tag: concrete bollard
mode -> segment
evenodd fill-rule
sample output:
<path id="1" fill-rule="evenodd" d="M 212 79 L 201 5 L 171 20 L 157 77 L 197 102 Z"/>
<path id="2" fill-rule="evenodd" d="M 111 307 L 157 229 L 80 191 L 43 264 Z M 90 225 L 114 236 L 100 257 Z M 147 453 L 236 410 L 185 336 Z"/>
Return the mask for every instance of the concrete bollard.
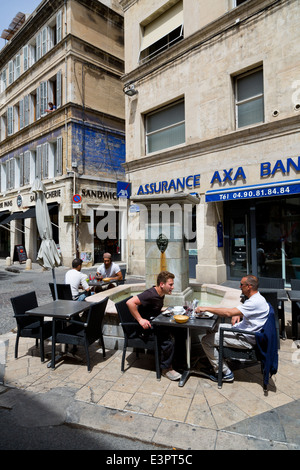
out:
<path id="1" fill-rule="evenodd" d="M 32 263 L 31 259 L 27 259 L 26 262 L 26 266 L 25 270 L 31 270 L 32 268 Z"/>
<path id="2" fill-rule="evenodd" d="M 11 258 L 10 257 L 6 257 L 6 266 L 11 266 L 12 262 L 11 264 Z"/>

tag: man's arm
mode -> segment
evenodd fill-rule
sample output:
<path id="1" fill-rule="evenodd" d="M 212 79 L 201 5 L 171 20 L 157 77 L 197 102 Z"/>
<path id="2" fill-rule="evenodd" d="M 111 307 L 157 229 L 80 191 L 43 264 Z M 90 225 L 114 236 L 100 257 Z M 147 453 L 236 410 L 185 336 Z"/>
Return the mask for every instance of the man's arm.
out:
<path id="1" fill-rule="evenodd" d="M 140 300 L 137 296 L 134 296 L 126 302 L 127 305 L 132 315 L 140 325 L 142 328 L 146 329 L 151 328 L 151 324 L 148 320 L 143 318 L 140 314 L 138 310 L 138 306 L 142 304 Z"/>
<path id="2" fill-rule="evenodd" d="M 209 312 L 217 315 L 221 317 L 227 317 L 242 316 L 242 314 L 238 308 L 234 307 L 235 308 L 219 307 L 214 307 L 209 306 L 205 307 L 197 307 L 195 310 L 196 313 L 207 312 Z"/>

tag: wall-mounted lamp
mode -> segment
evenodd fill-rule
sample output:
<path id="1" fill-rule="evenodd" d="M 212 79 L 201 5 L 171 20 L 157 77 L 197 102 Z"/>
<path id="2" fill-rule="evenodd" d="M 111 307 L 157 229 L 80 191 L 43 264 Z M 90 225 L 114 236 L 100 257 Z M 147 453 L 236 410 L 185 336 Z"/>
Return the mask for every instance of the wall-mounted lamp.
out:
<path id="1" fill-rule="evenodd" d="M 136 89 L 134 84 L 128 84 L 130 85 L 125 85 L 123 89 L 124 93 L 129 96 L 133 96 L 137 94 L 139 92 Z"/>

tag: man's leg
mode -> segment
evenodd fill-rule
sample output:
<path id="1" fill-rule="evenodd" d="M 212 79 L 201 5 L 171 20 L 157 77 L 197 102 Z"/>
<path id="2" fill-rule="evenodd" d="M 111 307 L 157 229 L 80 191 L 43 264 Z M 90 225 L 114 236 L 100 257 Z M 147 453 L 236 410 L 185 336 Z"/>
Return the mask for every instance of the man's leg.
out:
<path id="1" fill-rule="evenodd" d="M 213 331 L 209 333 L 203 337 L 201 342 L 203 349 L 207 356 L 216 374 L 218 372 L 219 354 L 217 347 L 219 346 L 219 329 L 223 327 L 228 327 L 228 324 L 220 324 L 217 331 Z M 224 332 L 224 340 L 223 342 L 224 346 L 246 349 L 254 347 L 243 336 L 233 332 Z M 232 372 L 224 360 L 223 363 L 223 369 L 222 371 L 224 376 L 232 374 Z"/>

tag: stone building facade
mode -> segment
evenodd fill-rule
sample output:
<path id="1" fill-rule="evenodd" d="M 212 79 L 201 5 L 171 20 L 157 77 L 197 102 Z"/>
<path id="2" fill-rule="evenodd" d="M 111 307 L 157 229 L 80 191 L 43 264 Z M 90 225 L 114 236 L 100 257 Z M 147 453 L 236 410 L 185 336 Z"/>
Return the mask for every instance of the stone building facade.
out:
<path id="1" fill-rule="evenodd" d="M 104 217 L 106 204 L 110 210 L 116 202 L 117 181 L 124 179 L 125 143 L 125 125 L 124 96 L 120 79 L 124 71 L 124 47 L 123 12 L 116 0 L 43 0 L 36 9 L 11 36 L 0 52 L 0 171 L 1 186 L 0 215 L 0 257 L 13 256 L 16 244 L 24 246 L 28 257 L 35 261 L 40 243 L 35 220 L 35 202 L 30 189 L 36 176 L 41 178 L 46 188 L 46 195 L 53 227 L 53 236 L 61 251 L 64 265 L 69 265 L 74 256 L 82 256 L 86 263 L 91 264 L 100 260 L 104 251 L 111 250 L 119 260 L 127 253 L 121 250 L 118 233 L 109 246 L 96 235 L 97 225 Z M 50 112 L 48 102 L 53 102 L 56 108 Z M 75 194 L 80 197 L 73 201 Z"/>
<path id="2" fill-rule="evenodd" d="M 183 241 L 196 265 L 194 277 L 200 282 L 221 283 L 228 279 L 237 279 L 249 272 L 262 276 L 284 278 L 287 285 L 291 278 L 299 277 L 300 255 L 300 132 L 300 83 L 299 2 L 295 0 L 216 0 L 209 2 L 202 0 L 121 0 L 125 24 L 125 72 L 123 79 L 126 96 L 126 171 L 132 190 L 129 224 L 133 228 L 129 240 L 128 256 L 129 269 L 141 274 L 147 271 L 147 254 L 145 244 L 148 227 L 156 223 L 150 215 L 152 205 L 166 203 L 169 207 L 183 194 L 198 199 L 191 207 L 190 225 Z M 168 229 L 159 217 L 153 241 Z M 176 255 L 166 248 L 165 255 L 167 268 Z M 178 224 L 184 225 L 184 218 Z"/>

